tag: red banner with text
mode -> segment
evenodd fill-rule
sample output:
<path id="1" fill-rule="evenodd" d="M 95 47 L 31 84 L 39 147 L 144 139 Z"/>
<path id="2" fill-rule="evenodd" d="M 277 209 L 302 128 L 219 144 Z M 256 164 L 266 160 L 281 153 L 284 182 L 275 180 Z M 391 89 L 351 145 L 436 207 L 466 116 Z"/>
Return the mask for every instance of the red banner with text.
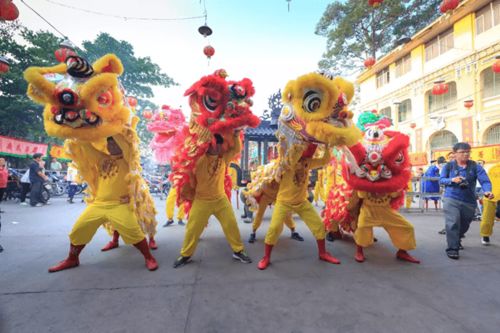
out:
<path id="1" fill-rule="evenodd" d="M 40 153 L 45 156 L 47 152 L 48 146 L 47 144 L 37 143 L 27 141 L 19 139 L 2 136 L 0 136 L 0 155 L 3 155 L 19 157 L 30 157 L 36 153 Z"/>

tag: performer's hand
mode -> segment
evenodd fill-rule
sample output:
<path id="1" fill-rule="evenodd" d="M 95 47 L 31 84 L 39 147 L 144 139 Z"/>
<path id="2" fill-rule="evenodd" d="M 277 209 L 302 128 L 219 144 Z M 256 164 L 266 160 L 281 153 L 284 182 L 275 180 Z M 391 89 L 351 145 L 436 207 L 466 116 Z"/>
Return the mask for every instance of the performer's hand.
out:
<path id="1" fill-rule="evenodd" d="M 462 182 L 462 177 L 455 177 L 450 180 L 454 183 L 458 184 L 458 183 Z"/>
<path id="2" fill-rule="evenodd" d="M 484 194 L 484 198 L 485 196 L 486 198 L 491 200 L 492 199 L 494 198 L 494 194 L 490 192 L 485 192 Z"/>

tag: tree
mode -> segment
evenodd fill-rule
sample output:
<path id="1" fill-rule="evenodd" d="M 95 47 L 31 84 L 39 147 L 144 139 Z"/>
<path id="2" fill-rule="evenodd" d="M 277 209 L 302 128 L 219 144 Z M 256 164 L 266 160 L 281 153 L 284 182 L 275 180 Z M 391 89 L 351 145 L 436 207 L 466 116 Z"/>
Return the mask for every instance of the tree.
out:
<path id="1" fill-rule="evenodd" d="M 11 61 L 10 71 L 0 77 L 0 135 L 10 136 L 48 143 L 53 141 L 61 145 L 62 141 L 48 137 L 43 128 L 42 106 L 34 103 L 26 96 L 27 84 L 23 78 L 23 71 L 30 66 L 48 66 L 55 65 L 54 51 L 58 49 L 62 39 L 46 31 L 32 31 L 16 23 L 0 22 L 0 52 Z M 128 94 L 138 97 L 138 104 L 143 108 L 148 106 L 154 109 L 157 107 L 147 99 L 153 97 L 151 86 L 162 86 L 167 87 L 176 83 L 167 75 L 162 73 L 158 65 L 152 62 L 149 57 L 136 57 L 132 45 L 125 41 L 118 41 L 108 34 L 102 33 L 92 42 L 86 40 L 83 44 L 84 48 L 77 50 L 78 54 L 88 59 L 91 63 L 107 53 L 115 53 L 122 61 L 126 72 L 121 76 L 120 80 Z M 138 125 L 138 134 L 142 141 L 149 142 L 152 136 L 149 132 L 145 130 L 143 122 Z"/>
<path id="2" fill-rule="evenodd" d="M 342 1 L 336 0 L 328 6 L 316 27 L 316 34 L 327 38 L 327 49 L 319 63 L 319 67 L 330 70 L 336 74 L 340 74 L 360 67 L 362 61 L 368 57 L 378 58 L 395 47 L 395 43 L 403 37 L 410 37 L 430 23 L 440 15 L 438 7 L 441 0 L 410 0 L 406 1 L 394 0 L 385 0 L 381 6 L 372 9 L 366 0 L 352 0 Z"/>

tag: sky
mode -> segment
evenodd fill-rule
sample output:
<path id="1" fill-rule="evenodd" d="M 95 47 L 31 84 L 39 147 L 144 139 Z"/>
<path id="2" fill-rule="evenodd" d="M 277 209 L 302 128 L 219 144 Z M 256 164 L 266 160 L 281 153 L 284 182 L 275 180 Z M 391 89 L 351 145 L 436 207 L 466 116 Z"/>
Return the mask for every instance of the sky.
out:
<path id="1" fill-rule="evenodd" d="M 93 40 L 101 32 L 107 32 L 116 39 L 129 41 L 133 46 L 137 56 L 148 56 L 161 67 L 162 71 L 174 79 L 180 86 L 165 88 L 153 88 L 155 95 L 152 101 L 159 105 L 165 104 L 182 108 L 185 114 L 189 115 L 189 106 L 183 92 L 200 78 L 222 67 L 229 73 L 229 79 L 239 80 L 246 76 L 253 81 L 256 91 L 253 110 L 259 116 L 267 106 L 269 96 L 283 88 L 289 80 L 306 73 L 317 70 L 317 64 L 326 48 L 326 38 L 314 34 L 314 30 L 330 0 L 255 0 L 251 1 L 235 0 L 105 0 L 24 0 L 79 47 L 84 40 Z M 198 27 L 205 23 L 205 18 L 169 21 L 142 21 L 96 15 L 59 6 L 55 2 L 117 16 L 159 18 L 183 18 L 203 15 L 206 7 L 208 25 L 214 30 L 212 36 L 205 38 L 198 33 Z M 19 19 L 22 24 L 34 30 L 48 30 L 57 35 L 55 31 L 18 0 L 14 0 L 20 11 Z M 209 44 L 215 48 L 215 54 L 209 62 L 203 53 L 203 47 Z"/>

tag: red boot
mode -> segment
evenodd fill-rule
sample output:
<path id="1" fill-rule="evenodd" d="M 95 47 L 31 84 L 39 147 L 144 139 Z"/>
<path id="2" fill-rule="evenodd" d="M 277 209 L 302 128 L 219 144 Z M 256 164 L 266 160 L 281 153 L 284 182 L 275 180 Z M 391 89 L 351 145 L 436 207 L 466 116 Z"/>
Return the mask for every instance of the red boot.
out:
<path id="1" fill-rule="evenodd" d="M 51 267 L 48 269 L 49 273 L 56 272 L 67 269 L 79 266 L 79 255 L 82 250 L 85 246 L 85 244 L 81 245 L 76 245 L 70 244 L 70 249 L 69 254 L 67 258 L 56 265 Z"/>
<path id="2" fill-rule="evenodd" d="M 269 265 L 270 263 L 270 259 L 273 246 L 266 243 L 265 244 L 265 253 L 264 257 L 260 260 L 257 267 L 258 267 L 258 269 L 262 270 L 266 269 Z"/>
<path id="3" fill-rule="evenodd" d="M 317 240 L 318 247 L 319 253 L 319 259 L 333 264 L 340 264 L 340 261 L 336 258 L 326 251 L 325 243 L 325 239 L 320 239 L 322 240 Z"/>
<path id="4" fill-rule="evenodd" d="M 156 250 L 158 247 L 155 240 L 153 236 L 150 236 L 149 239 L 149 248 L 152 250 Z"/>
<path id="5" fill-rule="evenodd" d="M 365 257 L 363 252 L 363 248 L 361 246 L 357 245 L 356 246 L 356 252 L 355 257 L 354 257 L 357 262 L 361 263 L 365 261 Z"/>
<path id="6" fill-rule="evenodd" d="M 143 255 L 145 259 L 146 266 L 148 270 L 153 271 L 157 269 L 158 265 L 156 260 L 152 255 L 149 249 L 148 244 L 146 238 L 143 239 L 143 240 L 138 243 L 134 244 L 134 245 Z"/>
<path id="7" fill-rule="evenodd" d="M 410 262 L 411 263 L 420 264 L 420 260 L 417 259 L 409 254 L 407 251 L 403 250 L 400 249 L 396 254 L 396 257 L 401 260 Z"/>
<path id="8" fill-rule="evenodd" d="M 119 233 L 115 230 L 113 233 L 113 237 L 111 241 L 104 247 L 100 250 L 103 251 L 108 251 L 115 248 L 119 247 Z"/>

